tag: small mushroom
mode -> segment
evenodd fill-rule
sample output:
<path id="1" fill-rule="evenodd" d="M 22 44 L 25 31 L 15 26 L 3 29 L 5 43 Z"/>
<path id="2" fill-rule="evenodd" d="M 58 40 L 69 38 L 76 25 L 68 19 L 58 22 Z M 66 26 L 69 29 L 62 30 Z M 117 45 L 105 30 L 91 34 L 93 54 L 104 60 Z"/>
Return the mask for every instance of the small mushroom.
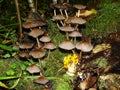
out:
<path id="1" fill-rule="evenodd" d="M 22 42 L 19 44 L 20 49 L 31 49 L 33 46 L 35 44 L 27 41 L 25 42 L 26 41 Z"/>
<path id="2" fill-rule="evenodd" d="M 80 4 L 76 4 L 72 6 L 75 7 L 77 10 L 78 8 L 78 16 L 77 14 L 78 18 L 80 15 L 80 11 L 81 9 L 85 9 L 87 7 L 85 6 Z"/>
<path id="3" fill-rule="evenodd" d="M 37 27 L 39 27 L 47 25 L 44 21 L 40 20 L 30 20 L 28 19 L 27 21 L 23 23 L 23 28 L 29 29 Z"/>
<path id="4" fill-rule="evenodd" d="M 60 30 L 65 32 L 66 33 L 66 37 L 68 41 L 69 39 L 68 32 L 74 31 L 75 28 L 71 27 L 72 26 L 67 25 L 60 27 L 57 23 L 57 25 Z"/>
<path id="5" fill-rule="evenodd" d="M 27 51 L 23 51 L 19 53 L 19 56 L 22 58 L 28 58 L 29 56 L 29 52 Z"/>
<path id="6" fill-rule="evenodd" d="M 46 58 L 49 58 L 50 54 L 50 50 L 54 50 L 56 47 L 54 43 L 50 42 L 49 42 L 45 44 L 44 48 L 49 50 L 48 53 L 48 57 Z"/>
<path id="7" fill-rule="evenodd" d="M 86 22 L 86 20 L 81 18 L 75 17 L 71 19 L 71 23 L 74 24 L 85 24 Z"/>
<path id="8" fill-rule="evenodd" d="M 28 35 L 34 37 L 32 38 L 36 38 L 37 43 L 39 48 L 40 48 L 40 44 L 38 38 L 38 36 L 40 36 L 44 34 L 44 31 L 40 29 L 36 28 L 35 28 L 29 33 L 28 34 Z"/>
<path id="9" fill-rule="evenodd" d="M 77 43 L 76 46 L 77 49 L 82 51 L 85 52 L 89 52 L 93 49 L 93 45 L 89 42 L 85 41 L 81 41 Z"/>
<path id="10" fill-rule="evenodd" d="M 66 50 L 72 50 L 72 52 L 75 47 L 75 46 L 70 40 L 66 40 L 61 43 L 59 45 L 60 48 Z M 74 52 L 73 51 L 73 53 L 74 53 Z"/>
<path id="11" fill-rule="evenodd" d="M 73 31 L 68 34 L 70 36 L 68 37 L 73 37 L 74 39 L 74 44 L 76 44 L 76 38 L 78 37 L 82 37 L 82 34 L 77 30 L 75 30 Z"/>
<path id="12" fill-rule="evenodd" d="M 45 56 L 45 51 L 40 49 L 32 49 L 34 50 L 30 51 L 29 55 L 36 59 L 37 59 L 41 58 Z"/>
<path id="13" fill-rule="evenodd" d="M 35 80 L 33 81 L 38 84 L 44 85 L 48 82 L 50 81 L 48 80 L 42 75 L 43 76 L 41 76 Z"/>
<path id="14" fill-rule="evenodd" d="M 41 72 L 40 71 L 39 67 L 37 65 L 33 64 L 29 66 L 25 69 L 31 74 L 37 73 Z"/>
<path id="15" fill-rule="evenodd" d="M 64 27 L 64 23 L 61 21 L 66 19 L 65 18 L 63 15 L 59 14 L 55 16 L 53 16 L 53 20 L 56 21 L 60 21 L 60 22 Z"/>
<path id="16" fill-rule="evenodd" d="M 42 42 L 46 43 L 51 41 L 51 39 L 48 34 L 46 34 L 42 36 L 39 40 Z"/>
<path id="17" fill-rule="evenodd" d="M 75 30 L 76 28 L 77 30 L 78 25 L 81 24 L 79 25 L 87 23 L 86 22 L 86 20 L 78 17 L 73 17 L 75 18 L 71 18 L 71 22 L 72 24 L 76 24 Z"/>

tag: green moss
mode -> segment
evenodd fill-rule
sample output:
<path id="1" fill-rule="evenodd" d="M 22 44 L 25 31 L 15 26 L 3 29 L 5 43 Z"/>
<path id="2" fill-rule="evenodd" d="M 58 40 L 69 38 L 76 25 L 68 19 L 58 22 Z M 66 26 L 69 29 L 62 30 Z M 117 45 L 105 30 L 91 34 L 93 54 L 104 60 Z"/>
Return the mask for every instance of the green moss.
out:
<path id="1" fill-rule="evenodd" d="M 86 34 L 91 36 L 95 38 L 101 38 L 106 37 L 109 33 L 114 32 L 118 30 L 120 30 L 119 27 L 120 29 L 120 11 L 119 6 L 120 8 L 120 3 L 118 2 L 112 2 L 112 0 L 104 0 L 106 1 L 102 1 L 98 6 L 99 9 L 100 7 L 100 10 L 98 10 L 98 14 L 95 16 L 96 17 L 87 22 L 86 27 L 86 29 L 84 30 Z"/>
<path id="2" fill-rule="evenodd" d="M 99 57 L 101 58 L 97 58 L 97 59 L 91 62 L 93 63 L 91 64 L 96 65 L 100 68 L 106 68 L 107 64 L 108 64 L 106 59 L 103 57 Z"/>

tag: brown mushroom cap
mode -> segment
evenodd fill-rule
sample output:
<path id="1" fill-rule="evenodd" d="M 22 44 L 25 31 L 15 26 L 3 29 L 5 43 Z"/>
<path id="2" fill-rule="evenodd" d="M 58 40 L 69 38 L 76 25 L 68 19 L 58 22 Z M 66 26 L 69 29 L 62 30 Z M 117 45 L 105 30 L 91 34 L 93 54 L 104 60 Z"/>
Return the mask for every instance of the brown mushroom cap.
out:
<path id="1" fill-rule="evenodd" d="M 39 84 L 44 85 L 48 82 L 50 81 L 48 80 L 43 76 L 40 76 L 39 78 L 34 81 L 34 82 Z"/>
<path id="2" fill-rule="evenodd" d="M 29 49 L 33 47 L 34 43 L 27 42 L 23 42 L 19 44 L 19 47 L 22 49 Z"/>
<path id="3" fill-rule="evenodd" d="M 54 21 L 59 20 L 64 20 L 65 18 L 63 15 L 59 14 L 55 16 L 53 16 L 53 20 L 56 20 Z"/>
<path id="4" fill-rule="evenodd" d="M 73 31 L 68 34 L 70 38 L 71 37 L 82 37 L 82 34 L 77 30 L 75 30 Z"/>
<path id="5" fill-rule="evenodd" d="M 60 44 L 59 45 L 60 48 L 66 50 L 71 50 L 75 48 L 75 45 L 69 40 L 65 40 L 67 41 L 64 41 Z"/>
<path id="6" fill-rule="evenodd" d="M 48 34 L 46 34 L 39 39 L 41 42 L 46 42 L 44 43 L 49 42 L 51 41 L 51 39 Z"/>
<path id="7" fill-rule="evenodd" d="M 37 65 L 33 64 L 34 65 L 28 66 L 26 70 L 31 74 L 35 73 L 39 73 L 40 71 L 39 67 Z"/>
<path id="8" fill-rule="evenodd" d="M 93 45 L 90 43 L 86 41 L 80 41 L 82 42 L 78 42 L 76 45 L 76 47 L 79 51 L 80 50 L 84 52 L 88 52 L 92 50 L 93 49 Z"/>
<path id="9" fill-rule="evenodd" d="M 54 7 L 56 8 L 65 10 L 66 8 L 66 10 L 72 6 L 68 3 L 61 3 L 59 4 L 55 4 Z"/>
<path id="10" fill-rule="evenodd" d="M 60 27 L 58 25 L 58 28 L 62 31 L 69 32 L 74 31 L 74 28 L 68 25 Z"/>
<path id="11" fill-rule="evenodd" d="M 75 17 L 71 19 L 71 23 L 76 24 L 85 24 L 86 22 L 86 20 L 78 17 Z"/>
<path id="12" fill-rule="evenodd" d="M 36 59 L 41 58 L 45 56 L 45 51 L 40 49 L 32 49 L 34 50 L 30 51 L 29 55 L 30 55 L 34 58 Z"/>
<path id="13" fill-rule="evenodd" d="M 33 28 L 35 29 L 31 30 L 30 34 L 29 32 L 28 35 L 33 37 L 36 38 L 39 36 L 44 34 L 44 31 L 38 28 Z"/>
<path id="14" fill-rule="evenodd" d="M 42 26 L 47 25 L 44 21 L 40 20 L 27 20 L 27 21 L 23 23 L 23 28 L 30 29 L 31 28 L 38 27 Z"/>
<path id="15" fill-rule="evenodd" d="M 85 9 L 87 7 L 85 6 L 80 4 L 76 4 L 72 6 L 75 7 L 77 9 Z"/>
<path id="16" fill-rule="evenodd" d="M 54 43 L 50 42 L 49 42 L 45 44 L 44 48 L 51 50 L 55 49 L 56 47 Z"/>
<path id="17" fill-rule="evenodd" d="M 19 55 L 21 58 L 28 58 L 29 56 L 29 52 L 27 51 L 22 51 L 24 52 L 20 52 Z"/>

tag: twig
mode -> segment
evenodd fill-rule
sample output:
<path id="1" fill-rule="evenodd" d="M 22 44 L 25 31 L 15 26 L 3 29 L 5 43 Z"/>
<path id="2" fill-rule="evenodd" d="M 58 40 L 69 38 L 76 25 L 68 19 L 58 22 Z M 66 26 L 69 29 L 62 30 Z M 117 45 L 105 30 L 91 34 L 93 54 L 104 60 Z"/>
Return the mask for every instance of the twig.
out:
<path id="1" fill-rule="evenodd" d="M 19 30 L 20 38 L 22 38 L 22 26 L 20 14 L 20 8 L 19 10 L 18 0 L 15 0 L 15 2 L 17 13 L 18 20 L 19 26 Z"/>

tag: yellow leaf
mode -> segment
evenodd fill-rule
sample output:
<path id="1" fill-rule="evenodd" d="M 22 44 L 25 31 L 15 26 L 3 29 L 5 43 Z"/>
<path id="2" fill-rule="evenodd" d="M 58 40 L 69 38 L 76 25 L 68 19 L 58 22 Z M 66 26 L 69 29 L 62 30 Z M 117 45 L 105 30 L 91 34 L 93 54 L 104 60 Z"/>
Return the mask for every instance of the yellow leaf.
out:
<path id="1" fill-rule="evenodd" d="M 7 88 L 8 88 L 5 84 L 0 81 L 0 87 Z"/>

